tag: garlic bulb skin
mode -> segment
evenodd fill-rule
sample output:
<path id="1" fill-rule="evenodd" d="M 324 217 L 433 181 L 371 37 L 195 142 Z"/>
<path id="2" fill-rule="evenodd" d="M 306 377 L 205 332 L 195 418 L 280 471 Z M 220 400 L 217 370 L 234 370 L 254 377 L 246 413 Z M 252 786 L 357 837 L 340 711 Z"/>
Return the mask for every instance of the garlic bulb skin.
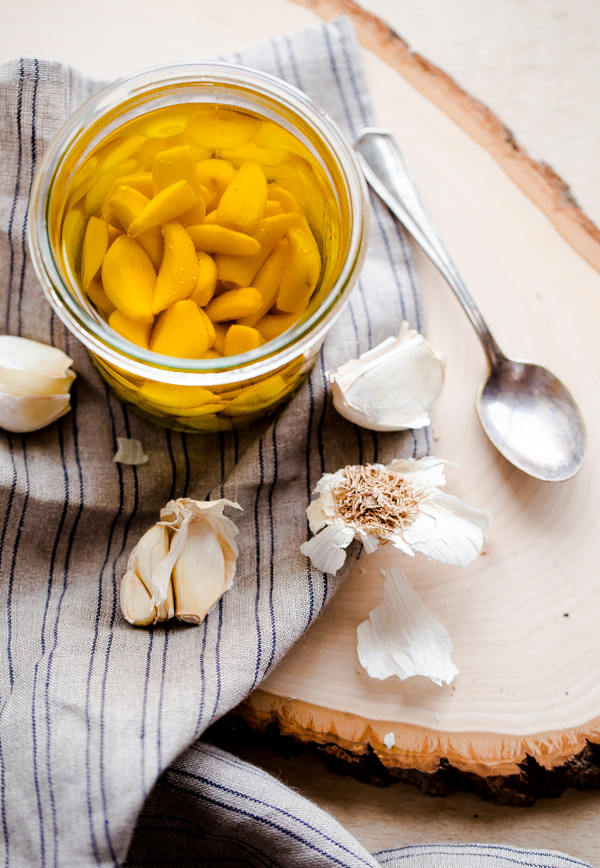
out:
<path id="1" fill-rule="evenodd" d="M 442 389 L 445 371 L 445 358 L 431 347 L 425 338 L 403 321 L 398 338 L 390 337 L 376 347 L 327 374 L 333 392 L 333 403 L 338 412 L 350 421 L 362 427 L 378 431 L 393 431 L 421 428 L 430 423 L 429 414 Z"/>
<path id="2" fill-rule="evenodd" d="M 73 360 L 58 348 L 17 336 L 0 335 L 0 428 L 16 433 L 26 433 L 38 430 L 48 425 L 67 413 L 70 409 L 70 388 L 76 375 L 70 369 Z"/>
<path id="3" fill-rule="evenodd" d="M 225 506 L 242 509 L 237 503 L 224 499 L 213 501 L 196 501 L 189 498 L 181 498 L 168 502 L 160 513 L 160 520 L 143 535 L 131 553 L 121 584 L 120 599 L 122 612 L 126 620 L 137 626 L 146 626 L 175 617 L 189 623 L 198 624 L 202 622 L 212 607 L 231 586 L 234 580 L 238 551 L 236 541 L 238 530 L 234 522 L 224 515 Z"/>

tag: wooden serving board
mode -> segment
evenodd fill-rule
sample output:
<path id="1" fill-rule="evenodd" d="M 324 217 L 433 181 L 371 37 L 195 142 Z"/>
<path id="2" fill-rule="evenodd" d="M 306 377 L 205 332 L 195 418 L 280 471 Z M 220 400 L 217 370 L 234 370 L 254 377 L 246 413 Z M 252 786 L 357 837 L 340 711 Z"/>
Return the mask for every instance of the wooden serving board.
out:
<path id="1" fill-rule="evenodd" d="M 600 743 L 600 629 L 600 536 L 596 528 L 600 502 L 600 469 L 596 434 L 599 420 L 600 233 L 579 210 L 559 178 L 522 152 L 499 120 L 426 60 L 414 54 L 381 22 L 346 0 L 304 0 L 303 4 L 326 19 L 345 11 L 352 16 L 362 45 L 379 121 L 396 135 L 439 230 L 504 351 L 518 358 L 533 359 L 552 369 L 570 389 L 586 418 L 590 454 L 576 479 L 557 484 L 537 482 L 514 469 L 488 444 L 474 413 L 474 395 L 486 368 L 483 354 L 467 320 L 439 275 L 419 252 L 417 256 L 427 315 L 429 340 L 447 356 L 447 381 L 433 415 L 435 454 L 461 465 L 448 473 L 448 490 L 474 505 L 489 507 L 493 516 L 488 550 L 468 569 L 443 566 L 419 556 L 408 560 L 389 546 L 359 560 L 356 568 L 313 626 L 240 709 L 255 727 L 277 721 L 281 732 L 358 757 L 373 752 L 387 768 L 436 772 L 443 758 L 460 771 L 490 778 L 520 774 L 520 764 L 530 755 L 545 769 L 554 769 L 581 752 L 588 741 Z M 452 686 L 438 687 L 425 678 L 373 680 L 361 669 L 356 652 L 356 627 L 381 600 L 383 581 L 378 569 L 398 562 L 425 603 L 448 628 L 455 647 L 453 658 L 460 671 Z M 393 731 L 396 744 L 388 750 L 383 737 Z"/>
<path id="2" fill-rule="evenodd" d="M 485 367 L 484 356 L 463 313 L 432 266 L 417 253 L 431 342 L 448 356 L 447 382 L 433 417 L 437 455 L 458 462 L 461 470 L 449 472 L 448 489 L 472 504 L 490 507 L 493 517 L 488 552 L 465 571 L 416 558 L 400 562 L 421 597 L 447 627 L 455 645 L 454 659 L 461 672 L 452 687 L 439 688 L 424 679 L 374 681 L 361 671 L 356 654 L 355 628 L 381 600 L 380 567 L 397 557 L 389 548 L 362 560 L 322 616 L 246 704 L 243 713 L 257 726 L 276 720 L 283 732 L 361 757 L 372 749 L 387 767 L 435 772 L 442 757 L 467 774 L 509 777 L 528 754 L 550 770 L 581 751 L 587 739 L 600 743 L 600 633 L 596 625 L 600 611 L 599 542 L 595 528 L 600 498 L 597 428 L 600 369 L 596 330 L 600 325 L 600 233 L 572 202 L 564 185 L 548 168 L 534 163 L 520 150 L 500 121 L 427 61 L 411 52 L 384 24 L 347 0 L 255 0 L 251 5 L 235 0 L 220 5 L 173 0 L 168 18 L 186 26 L 165 28 L 164 4 L 107 0 L 74 13 L 70 0 L 24 0 L 6 7 L 3 23 L 7 36 L 0 57 L 7 61 L 17 54 L 60 59 L 88 75 L 109 79 L 158 63 L 213 56 L 344 13 L 351 15 L 360 39 L 379 123 L 392 129 L 409 161 L 423 197 L 451 253 L 506 353 L 547 364 L 569 386 L 585 415 L 590 439 L 588 460 L 575 480 L 558 484 L 537 483 L 512 468 L 490 447 L 476 420 L 473 397 Z M 396 745 L 388 751 L 382 737 L 393 731 Z"/>

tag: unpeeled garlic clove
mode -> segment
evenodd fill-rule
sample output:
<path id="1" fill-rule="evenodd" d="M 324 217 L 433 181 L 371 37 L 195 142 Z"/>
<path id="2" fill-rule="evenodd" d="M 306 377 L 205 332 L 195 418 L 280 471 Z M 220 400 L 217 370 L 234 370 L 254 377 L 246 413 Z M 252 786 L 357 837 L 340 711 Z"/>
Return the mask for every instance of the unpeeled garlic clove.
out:
<path id="1" fill-rule="evenodd" d="M 121 583 L 121 605 L 124 616 L 130 623 L 140 626 L 171 619 L 174 614 L 174 604 L 172 583 L 168 582 L 165 592 L 165 598 L 156 604 L 152 598 L 152 589 L 157 571 L 168 556 L 170 547 L 169 532 L 162 524 L 154 524 L 141 538 L 130 555 L 126 572 Z"/>
<path id="2" fill-rule="evenodd" d="M 430 422 L 429 413 L 441 391 L 444 379 L 445 358 L 433 349 L 423 336 L 403 322 L 397 339 L 391 337 L 373 349 L 346 363 L 336 370 L 327 374 L 332 389 L 334 406 L 341 415 L 361 427 L 379 431 L 391 431 L 425 427 Z"/>
<path id="3" fill-rule="evenodd" d="M 2 335 L 0 339 L 0 427 L 12 432 L 25 433 L 39 430 L 67 413 L 71 407 L 69 391 L 76 374 L 69 369 L 72 361 L 67 355 L 57 348 L 35 341 L 16 336 Z"/>
<path id="4" fill-rule="evenodd" d="M 223 550 L 216 534 L 206 521 L 196 521 L 190 525 L 185 545 L 175 564 L 172 576 L 176 603 L 175 610 L 176 617 L 183 621 L 199 624 L 222 595 L 231 585 L 233 578 L 231 574 L 227 575 Z"/>
<path id="5" fill-rule="evenodd" d="M 121 582 L 121 607 L 125 618 L 131 623 L 142 626 L 171 618 L 175 615 L 178 619 L 197 624 L 201 622 L 212 607 L 233 582 L 238 551 L 235 540 L 238 530 L 234 523 L 223 514 L 225 505 L 240 509 L 239 505 L 225 499 L 202 502 L 186 498 L 180 498 L 169 502 L 160 512 L 161 521 L 155 524 L 140 540 L 130 555 L 127 570 Z"/>

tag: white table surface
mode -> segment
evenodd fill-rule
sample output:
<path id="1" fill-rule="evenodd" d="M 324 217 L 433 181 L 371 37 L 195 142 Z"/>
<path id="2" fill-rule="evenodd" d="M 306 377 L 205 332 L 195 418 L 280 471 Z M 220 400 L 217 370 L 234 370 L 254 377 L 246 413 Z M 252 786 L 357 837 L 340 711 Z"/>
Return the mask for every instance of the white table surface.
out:
<path id="1" fill-rule="evenodd" d="M 597 99 L 600 88 L 600 5 L 598 0 L 425 0 L 362 0 L 362 5 L 388 22 L 411 46 L 453 76 L 469 93 L 491 106 L 535 159 L 547 162 L 567 182 L 586 213 L 600 225 L 600 113 Z M 561 850 L 600 867 L 600 792 L 580 793 L 569 791 L 557 800 L 542 800 L 529 810 L 492 806 L 468 794 L 456 794 L 443 799 L 428 797 L 406 784 L 380 789 L 332 775 L 318 759 L 304 756 L 289 761 L 264 748 L 239 753 L 275 773 L 337 816 L 370 850 L 421 842 L 485 842 Z M 231 41 L 231 1 L 185 0 L 139 0 L 92 2 L 88 0 L 0 0 L 0 62 L 29 55 L 68 62 L 90 76 L 109 78 L 162 62 L 203 57 L 244 46 L 276 31 L 277 23 L 262 17 L 262 0 L 252 0 L 256 13 L 242 35 Z M 284 6 L 288 30 L 305 26 L 311 14 L 282 0 L 276 0 Z M 211 31 L 210 49 L 204 34 Z"/>

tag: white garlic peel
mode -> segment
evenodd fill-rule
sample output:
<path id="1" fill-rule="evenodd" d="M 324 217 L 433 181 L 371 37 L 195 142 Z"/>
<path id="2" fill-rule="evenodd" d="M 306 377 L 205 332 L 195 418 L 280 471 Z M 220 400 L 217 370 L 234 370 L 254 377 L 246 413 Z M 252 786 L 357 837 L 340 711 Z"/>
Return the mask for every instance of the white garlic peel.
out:
<path id="1" fill-rule="evenodd" d="M 121 463 L 134 466 L 143 464 L 148 462 L 148 457 L 144 452 L 142 444 L 138 439 L 117 437 L 117 451 L 112 460 L 117 463 Z"/>
<path id="2" fill-rule="evenodd" d="M 73 360 L 59 349 L 39 342 L 16 336 L 0 335 L 0 428 L 17 433 L 26 433 L 38 430 L 48 425 L 67 413 L 70 409 L 70 388 L 76 376 L 70 369 Z"/>
<path id="3" fill-rule="evenodd" d="M 371 677 L 382 680 L 394 675 L 402 680 L 417 675 L 426 676 L 439 686 L 443 682 L 450 684 L 459 671 L 451 659 L 453 645 L 446 629 L 423 604 L 401 570 L 395 566 L 387 570 L 380 570 L 385 579 L 383 602 L 369 613 L 369 618 L 357 627 L 357 650 L 360 663 Z"/>
<path id="4" fill-rule="evenodd" d="M 131 553 L 126 571 L 121 583 L 121 609 L 126 620 L 139 627 L 176 617 L 181 620 L 197 624 L 202 622 L 212 607 L 233 583 L 238 552 L 236 541 L 238 530 L 234 522 L 224 515 L 225 506 L 242 509 L 237 503 L 224 499 L 213 501 L 196 501 L 189 498 L 181 498 L 170 502 L 161 510 L 160 519 L 140 540 Z"/>
<path id="5" fill-rule="evenodd" d="M 362 427 L 378 431 L 391 431 L 422 428 L 430 423 L 429 413 L 439 396 L 444 382 L 445 364 L 444 356 L 434 350 L 425 338 L 404 321 L 401 326 L 398 338 L 390 337 L 373 349 L 327 374 L 331 386 L 334 406 L 340 414 L 350 421 Z"/>

